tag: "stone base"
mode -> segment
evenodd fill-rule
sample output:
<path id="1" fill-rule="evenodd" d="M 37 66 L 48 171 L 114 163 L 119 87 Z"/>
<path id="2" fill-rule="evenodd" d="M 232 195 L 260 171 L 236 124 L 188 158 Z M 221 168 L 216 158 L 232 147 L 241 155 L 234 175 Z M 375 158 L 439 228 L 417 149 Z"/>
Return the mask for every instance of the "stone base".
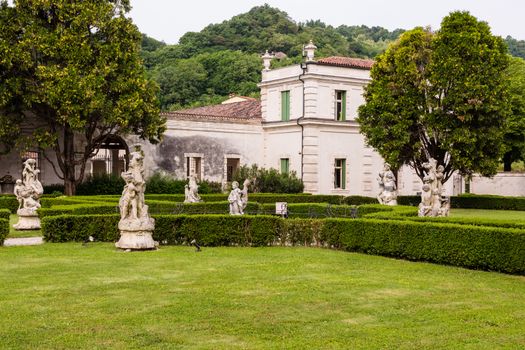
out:
<path id="1" fill-rule="evenodd" d="M 28 216 L 20 216 L 19 214 L 19 219 L 18 223 L 14 224 L 13 227 L 16 230 L 37 230 L 41 228 L 40 221 L 39 217 L 34 215 Z"/>
<path id="2" fill-rule="evenodd" d="M 126 250 L 148 250 L 157 249 L 157 243 L 153 240 L 152 235 L 152 231 L 127 231 L 121 230 L 120 232 L 121 236 L 119 241 L 114 245 L 118 248 Z"/>

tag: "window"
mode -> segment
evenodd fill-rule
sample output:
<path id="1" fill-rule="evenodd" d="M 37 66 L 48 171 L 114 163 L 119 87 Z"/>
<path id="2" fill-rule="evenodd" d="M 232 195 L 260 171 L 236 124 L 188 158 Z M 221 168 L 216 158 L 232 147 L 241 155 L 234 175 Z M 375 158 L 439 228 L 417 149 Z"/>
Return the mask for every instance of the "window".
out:
<path id="1" fill-rule="evenodd" d="M 336 90 L 336 100 L 335 111 L 336 113 L 335 117 L 337 121 L 345 121 L 346 119 L 346 91 Z"/>
<path id="2" fill-rule="evenodd" d="M 238 158 L 227 158 L 226 161 L 226 181 L 230 182 L 233 181 L 233 176 L 238 169 L 239 169 L 240 163 L 240 159 Z"/>
<path id="3" fill-rule="evenodd" d="M 290 119 L 290 91 L 288 90 L 286 91 L 282 91 L 281 94 L 281 120 L 284 121 L 289 121 Z"/>
<path id="4" fill-rule="evenodd" d="M 289 158 L 281 158 L 280 161 L 280 165 L 281 173 L 284 174 L 288 174 L 289 172 Z"/>
<path id="5" fill-rule="evenodd" d="M 345 189 L 346 187 L 346 159 L 335 159 L 334 176 L 334 188 L 337 189 Z"/>
<path id="6" fill-rule="evenodd" d="M 201 168 L 201 157 L 187 157 L 186 160 L 186 174 L 188 178 L 193 175 L 197 179 L 195 180 L 199 181 L 202 179 Z"/>

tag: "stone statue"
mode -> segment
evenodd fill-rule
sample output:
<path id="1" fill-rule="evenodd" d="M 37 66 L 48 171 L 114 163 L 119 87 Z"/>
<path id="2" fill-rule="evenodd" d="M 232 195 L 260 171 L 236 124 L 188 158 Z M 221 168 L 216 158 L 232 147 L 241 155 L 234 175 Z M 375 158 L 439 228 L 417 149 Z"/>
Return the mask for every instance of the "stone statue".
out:
<path id="1" fill-rule="evenodd" d="M 444 175 L 444 165 L 437 165 L 437 161 L 431 157 L 428 162 L 424 163 L 423 167 L 425 171 L 425 175 L 423 178 L 423 184 L 420 204 L 418 214 L 420 216 L 429 216 L 433 217 L 444 216 L 448 216 L 450 207 L 450 202 L 448 197 L 443 196 L 443 185 L 442 183 Z"/>
<path id="2" fill-rule="evenodd" d="M 195 177 L 193 175 L 189 177 L 189 184 L 185 186 L 185 198 L 184 203 L 192 203 L 201 202 L 202 200 L 198 193 L 198 187 Z"/>
<path id="3" fill-rule="evenodd" d="M 115 244 L 117 248 L 128 250 L 139 250 L 156 249 L 157 244 L 153 240 L 152 235 L 155 225 L 154 219 L 149 216 L 148 207 L 145 203 L 144 195 L 145 185 L 143 159 L 144 157 L 140 145 L 135 145 L 135 151 L 130 154 L 130 161 L 128 171 L 122 173 L 121 176 L 125 181 L 125 185 L 119 202 L 119 206 L 121 218 L 118 225 L 121 236 L 119 241 Z"/>
<path id="4" fill-rule="evenodd" d="M 37 163 L 35 159 L 27 159 L 24 163 L 24 168 L 22 172 L 22 180 L 18 179 L 15 184 L 14 193 L 16 195 L 19 205 L 17 212 L 19 219 L 18 223 L 12 226 L 17 230 L 25 230 L 40 229 L 40 221 L 36 210 L 41 207 L 39 200 L 43 193 L 43 187 L 38 178 L 40 170 L 36 168 Z"/>
<path id="5" fill-rule="evenodd" d="M 239 185 L 237 181 L 232 181 L 232 189 L 228 197 L 230 215 L 244 215 L 244 209 L 247 204 L 247 188 L 246 190 L 246 194 L 243 194 L 243 191 L 239 189 Z M 242 198 L 246 196 L 246 201 Z"/>
<path id="6" fill-rule="evenodd" d="M 248 187 L 250 184 L 251 183 L 249 179 L 246 179 L 243 183 L 243 188 L 241 192 L 242 194 L 241 200 L 242 202 L 242 211 L 244 212 L 245 208 L 246 209 L 248 202 Z"/>
<path id="7" fill-rule="evenodd" d="M 384 163 L 383 171 L 379 172 L 378 181 L 380 187 L 380 191 L 377 198 L 380 204 L 389 205 L 397 205 L 397 189 L 395 181 L 396 181 L 394 173 L 391 171 L 391 167 L 388 163 Z"/>

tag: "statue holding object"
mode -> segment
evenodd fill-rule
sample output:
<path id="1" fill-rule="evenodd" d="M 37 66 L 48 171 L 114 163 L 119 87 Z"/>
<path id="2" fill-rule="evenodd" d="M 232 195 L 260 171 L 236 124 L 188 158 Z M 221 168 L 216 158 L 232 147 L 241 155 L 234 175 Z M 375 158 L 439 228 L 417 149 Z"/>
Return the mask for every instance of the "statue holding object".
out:
<path id="1" fill-rule="evenodd" d="M 121 218 L 118 225 L 121 237 L 115 245 L 118 248 L 128 250 L 141 250 L 156 249 L 157 245 L 151 236 L 155 226 L 155 220 L 150 217 L 148 207 L 145 203 L 144 193 L 145 189 L 144 169 L 143 162 L 144 156 L 142 151 L 140 145 L 135 145 L 135 151 L 130 154 L 130 161 L 128 171 L 122 173 L 121 176 L 125 181 L 125 185 L 119 202 L 119 206 Z"/>
<path id="2" fill-rule="evenodd" d="M 185 198 L 184 203 L 195 203 L 203 201 L 198 193 L 198 187 L 195 176 L 191 175 L 189 178 L 189 184 L 185 185 Z"/>
<path id="3" fill-rule="evenodd" d="M 396 179 L 394 174 L 391 170 L 390 164 L 384 163 L 383 171 L 380 172 L 377 180 L 378 180 L 380 191 L 377 197 L 380 204 L 389 205 L 397 205 L 397 194 Z"/>
<path id="4" fill-rule="evenodd" d="M 228 197 L 229 207 L 229 211 L 230 215 L 243 215 L 248 203 L 248 187 L 250 183 L 250 180 L 246 179 L 243 184 L 243 189 L 241 190 L 237 181 L 232 181 L 232 189 Z"/>
<path id="5" fill-rule="evenodd" d="M 430 158 L 429 162 L 424 163 L 423 167 L 425 170 L 425 175 L 423 179 L 423 184 L 421 196 L 421 202 L 419 205 L 418 216 L 427 216 L 432 217 L 449 216 L 450 202 L 449 198 L 443 195 L 443 186 L 442 182 L 444 169 L 442 165 L 437 166 L 437 160 Z"/>
<path id="6" fill-rule="evenodd" d="M 16 195 L 19 205 L 17 212 L 19 218 L 19 222 L 12 226 L 17 230 L 29 230 L 40 229 L 40 221 L 36 210 L 41 207 L 39 200 L 43 193 L 43 187 L 38 178 L 40 171 L 37 167 L 37 163 L 35 159 L 29 158 L 24 163 L 24 168 L 22 172 L 22 180 L 18 179 L 15 184 L 14 193 Z"/>

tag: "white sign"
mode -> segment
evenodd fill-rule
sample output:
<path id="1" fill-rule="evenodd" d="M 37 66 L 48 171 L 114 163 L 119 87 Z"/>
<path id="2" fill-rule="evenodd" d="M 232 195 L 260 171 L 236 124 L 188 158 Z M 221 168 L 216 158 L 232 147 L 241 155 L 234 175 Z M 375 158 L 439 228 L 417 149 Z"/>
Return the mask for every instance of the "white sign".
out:
<path id="1" fill-rule="evenodd" d="M 278 215 L 285 215 L 288 213 L 287 206 L 287 202 L 276 202 L 276 209 L 275 213 Z"/>

